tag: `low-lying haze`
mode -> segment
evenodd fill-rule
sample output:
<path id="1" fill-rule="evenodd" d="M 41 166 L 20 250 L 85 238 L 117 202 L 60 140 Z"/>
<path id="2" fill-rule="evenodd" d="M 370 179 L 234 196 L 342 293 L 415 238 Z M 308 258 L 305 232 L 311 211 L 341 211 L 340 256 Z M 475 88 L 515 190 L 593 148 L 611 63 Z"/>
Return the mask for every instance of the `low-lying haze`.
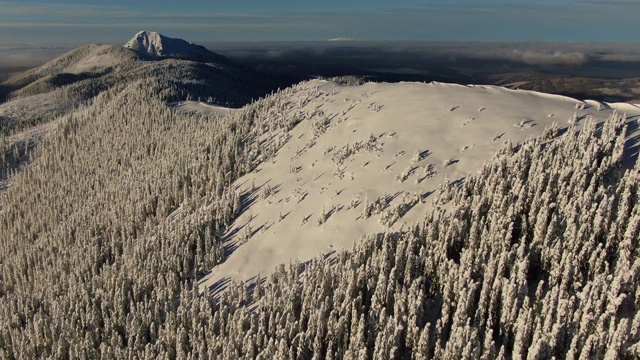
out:
<path id="1" fill-rule="evenodd" d="M 632 43 L 502 42 L 438 42 L 416 41 L 358 41 L 354 39 L 332 39 L 332 41 L 300 42 L 285 41 L 275 42 L 209 42 L 201 43 L 209 49 L 251 68 L 287 76 L 297 81 L 319 76 L 326 77 L 349 75 L 363 76 L 370 80 L 391 82 L 406 81 L 436 81 L 466 84 L 492 84 L 560 94 L 580 98 L 589 98 L 610 101 L 635 101 L 640 98 L 640 44 Z M 49 47 L 24 45 L 0 47 L 0 79 L 8 77 L 2 75 L 38 65 L 69 50 L 63 46 Z"/>

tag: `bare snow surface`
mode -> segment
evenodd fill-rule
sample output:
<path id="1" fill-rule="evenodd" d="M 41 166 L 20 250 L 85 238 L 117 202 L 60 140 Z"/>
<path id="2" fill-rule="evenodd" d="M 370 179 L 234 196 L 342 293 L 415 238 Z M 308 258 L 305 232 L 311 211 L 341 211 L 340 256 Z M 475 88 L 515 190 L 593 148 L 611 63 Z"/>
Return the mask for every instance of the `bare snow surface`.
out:
<path id="1" fill-rule="evenodd" d="M 182 101 L 178 102 L 175 102 L 168 104 L 171 108 L 185 112 L 196 112 L 208 114 L 218 114 L 225 115 L 229 114 L 234 111 L 237 111 L 237 109 L 226 107 L 205 102 L 197 101 Z"/>
<path id="2" fill-rule="evenodd" d="M 555 121 L 563 129 L 573 117 L 580 123 L 590 116 L 602 122 L 613 112 L 613 108 L 560 96 L 488 86 L 467 86 L 437 83 L 370 83 L 360 86 L 346 86 L 319 80 L 298 85 L 292 100 L 299 103 L 298 111 L 284 116 L 298 116 L 303 119 L 289 134 L 288 140 L 273 159 L 261 163 L 254 171 L 239 179 L 234 185 L 246 208 L 227 232 L 229 259 L 214 268 L 200 283 L 201 290 L 214 290 L 231 278 L 240 281 L 249 281 L 257 275 L 268 276 L 279 263 L 303 262 L 322 254 L 329 255 L 341 249 L 349 249 L 364 235 L 388 229 L 406 229 L 422 219 L 427 208 L 433 205 L 434 194 L 446 176 L 453 182 L 475 174 L 508 139 L 517 142 L 540 135 L 545 127 Z M 363 216 L 365 205 L 378 201 L 378 206 L 368 218 Z M 640 109 L 629 105 L 623 109 L 629 117 L 640 115 Z M 404 215 L 396 220 L 397 208 Z"/>

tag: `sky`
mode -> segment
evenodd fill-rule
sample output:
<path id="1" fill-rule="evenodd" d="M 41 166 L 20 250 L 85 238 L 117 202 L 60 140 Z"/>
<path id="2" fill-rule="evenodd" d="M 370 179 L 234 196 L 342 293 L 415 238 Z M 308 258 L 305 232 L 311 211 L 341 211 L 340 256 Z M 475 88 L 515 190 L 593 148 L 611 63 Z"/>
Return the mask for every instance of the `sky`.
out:
<path id="1" fill-rule="evenodd" d="M 89 43 L 124 43 L 140 30 L 158 31 L 167 36 L 183 38 L 193 42 L 234 41 L 314 41 L 341 37 L 365 40 L 485 41 L 559 41 L 640 42 L 640 0 L 400 0 L 392 1 L 370 0 L 224 0 L 116 0 L 6 1 L 0 0 L 0 45 L 30 44 L 35 45 L 79 45 Z"/>

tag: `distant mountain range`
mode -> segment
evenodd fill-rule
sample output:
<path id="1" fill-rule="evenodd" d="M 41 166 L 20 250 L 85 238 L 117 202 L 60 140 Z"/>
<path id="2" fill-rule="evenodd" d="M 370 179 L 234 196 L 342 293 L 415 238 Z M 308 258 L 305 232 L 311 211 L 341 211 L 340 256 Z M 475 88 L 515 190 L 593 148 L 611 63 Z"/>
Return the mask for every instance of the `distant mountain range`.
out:
<path id="1" fill-rule="evenodd" d="M 80 103 L 88 100 L 107 89 L 143 79 L 157 78 L 168 84 L 163 96 L 168 102 L 182 99 L 207 100 L 216 104 L 233 107 L 239 107 L 280 88 L 287 87 L 298 80 L 283 74 L 273 75 L 255 70 L 234 62 L 201 46 L 179 39 L 170 38 L 155 32 L 141 31 L 123 46 L 105 45 L 86 45 L 65 54 L 39 67 L 12 76 L 0 83 L 0 100 L 12 100 L 0 107 L 0 133 L 8 133 L 40 123 L 65 112 Z"/>

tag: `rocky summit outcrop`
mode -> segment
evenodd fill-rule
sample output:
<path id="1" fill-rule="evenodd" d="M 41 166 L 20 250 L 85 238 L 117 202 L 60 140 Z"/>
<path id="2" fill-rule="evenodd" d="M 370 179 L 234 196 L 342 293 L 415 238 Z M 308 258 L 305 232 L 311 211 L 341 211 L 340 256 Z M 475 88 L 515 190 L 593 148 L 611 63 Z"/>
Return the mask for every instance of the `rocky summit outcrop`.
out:
<path id="1" fill-rule="evenodd" d="M 144 60 L 157 60 L 167 58 L 174 58 L 198 61 L 203 62 L 228 63 L 230 60 L 223 56 L 210 51 L 203 46 L 191 43 L 181 39 L 167 37 L 157 32 L 144 31 L 140 31 L 128 42 L 123 47 L 136 51 Z"/>

